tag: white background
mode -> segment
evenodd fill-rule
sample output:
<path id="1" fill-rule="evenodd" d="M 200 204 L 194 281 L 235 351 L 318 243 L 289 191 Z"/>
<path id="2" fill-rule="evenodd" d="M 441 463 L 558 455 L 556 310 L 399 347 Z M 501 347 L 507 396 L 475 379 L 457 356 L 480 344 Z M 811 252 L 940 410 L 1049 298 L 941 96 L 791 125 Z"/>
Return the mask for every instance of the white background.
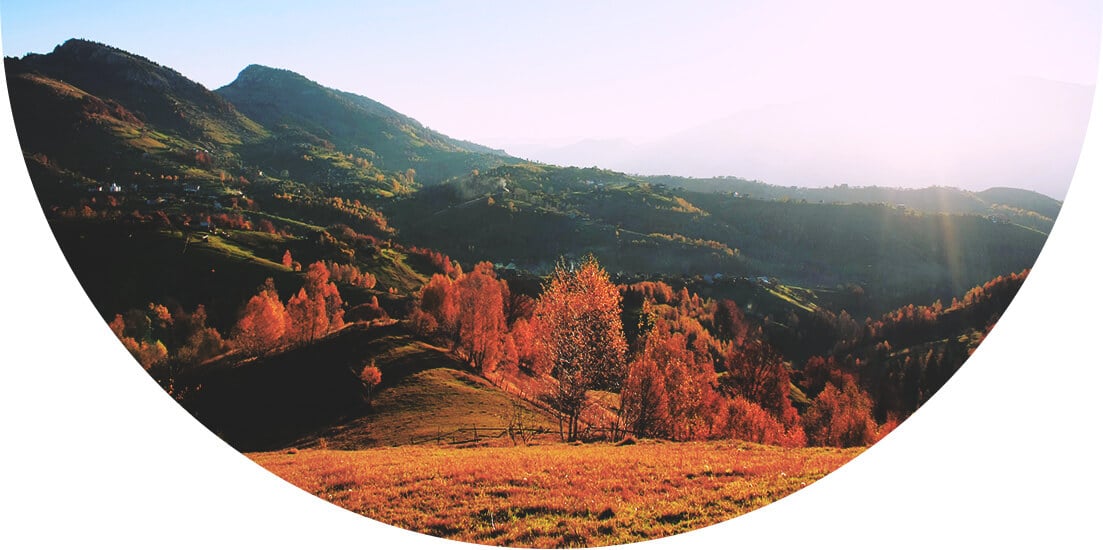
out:
<path id="1" fill-rule="evenodd" d="M 0 428 L 0 546 L 11 548 L 106 546 L 129 548 L 392 546 L 397 545 L 465 546 L 384 526 L 329 505 L 284 483 L 227 447 L 171 401 L 125 352 L 87 300 L 52 238 L 24 169 L 4 89 L 0 106 L 0 162 L 3 176 L 0 199 Z M 1100 458 L 1095 451 L 1101 431 L 1097 393 L 1103 385 L 1099 347 L 1100 285 L 1100 187 L 1103 171 L 1103 123 L 1097 107 L 1074 181 L 1051 237 L 1020 294 L 984 344 L 942 391 L 887 439 L 809 489 L 731 522 L 640 546 L 646 548 L 673 548 L 685 545 L 798 547 L 809 545 L 852 548 L 1031 547 L 1100 547 Z"/>

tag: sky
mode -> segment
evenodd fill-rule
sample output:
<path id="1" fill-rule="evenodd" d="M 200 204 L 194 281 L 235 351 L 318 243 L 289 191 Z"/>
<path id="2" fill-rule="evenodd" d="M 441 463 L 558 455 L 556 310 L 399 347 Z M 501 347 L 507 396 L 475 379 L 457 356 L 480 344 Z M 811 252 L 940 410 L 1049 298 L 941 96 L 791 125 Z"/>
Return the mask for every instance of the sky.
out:
<path id="1" fill-rule="evenodd" d="M 1080 85 L 1088 98 L 1095 83 L 1103 2 L 1084 0 L 1053 1 L 893 2 L 862 1 L 686 2 L 673 9 L 669 2 L 428 2 L 376 3 L 347 1 L 297 2 L 128 2 L 68 3 L 4 0 L 0 5 L 4 55 L 46 52 L 70 37 L 88 38 L 146 56 L 214 89 L 230 82 L 251 62 L 293 70 L 325 85 L 369 96 L 448 135 L 535 156 L 585 140 L 614 140 L 634 145 L 652 145 L 730 118 L 787 105 L 814 106 L 844 96 L 861 105 L 874 101 L 878 109 L 930 101 L 925 91 L 961 88 L 974 92 L 1015 77 Z M 957 120 L 977 104 L 953 100 L 889 114 L 898 123 L 924 122 L 923 112 L 937 111 L 941 119 Z M 615 163 L 613 158 L 585 145 L 569 162 L 586 165 Z M 848 140 L 860 149 L 882 139 L 876 133 Z M 920 139 L 912 139 L 907 154 L 930 157 Z M 754 165 L 711 163 L 719 170 L 754 171 Z M 1083 129 L 1062 120 L 1060 132 L 1082 135 Z M 823 184 L 855 178 L 843 173 L 823 178 Z M 693 171 L 687 160 L 670 164 L 677 172 Z M 894 173 L 871 171 L 870 178 L 892 180 Z M 983 105 L 1002 100 L 999 93 L 978 99 Z M 891 158 L 878 160 L 878 165 L 909 165 Z M 884 101 L 905 88 L 904 101 Z M 699 175 L 759 176 L 754 173 L 692 174 Z M 1070 116 L 1086 119 L 1086 106 Z M 791 178 L 812 180 L 808 170 Z M 732 146 L 732 156 L 750 153 Z M 651 154 L 636 146 L 634 156 Z"/>

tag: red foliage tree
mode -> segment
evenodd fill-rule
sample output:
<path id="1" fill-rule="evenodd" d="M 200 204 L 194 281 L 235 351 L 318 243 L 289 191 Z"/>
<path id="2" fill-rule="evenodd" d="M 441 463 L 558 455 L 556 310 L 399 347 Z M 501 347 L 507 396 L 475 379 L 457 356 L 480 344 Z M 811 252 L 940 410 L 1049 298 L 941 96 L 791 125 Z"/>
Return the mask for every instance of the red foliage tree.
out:
<path id="1" fill-rule="evenodd" d="M 456 295 L 458 291 L 453 280 L 447 276 L 435 273 L 423 287 L 420 293 L 419 308 L 434 320 L 435 330 L 454 343 L 457 337 L 456 331 L 459 317 L 458 303 Z"/>
<path id="2" fill-rule="evenodd" d="M 548 370 L 547 368 L 542 368 L 541 361 L 546 359 L 546 354 L 543 355 L 532 319 L 521 318 L 514 322 L 510 334 L 514 344 L 516 353 L 516 363 L 519 368 L 530 373 Z"/>
<path id="3" fill-rule="evenodd" d="M 288 301 L 287 308 L 291 321 L 290 337 L 293 342 L 299 343 L 312 342 L 344 324 L 342 302 L 339 292 L 335 284 L 329 281 L 329 272 L 324 263 L 319 261 L 310 265 L 306 273 L 303 287 Z"/>
<path id="4" fill-rule="evenodd" d="M 380 384 L 382 377 L 381 372 L 375 365 L 374 360 L 363 368 L 360 374 L 360 379 L 365 385 L 367 390 L 368 406 L 372 407 L 372 400 L 373 390 Z"/>
<path id="5" fill-rule="evenodd" d="M 649 437 L 668 437 L 672 430 L 669 401 L 666 391 L 666 381 L 655 359 L 647 354 L 643 354 L 631 363 L 628 368 L 628 374 L 622 390 L 620 411 L 624 425 L 638 436 Z"/>
<path id="6" fill-rule="evenodd" d="M 735 395 L 740 395 L 759 405 L 779 419 L 795 420 L 795 413 L 790 398 L 790 377 L 786 363 L 763 339 L 761 333 L 745 340 L 742 346 L 733 346 L 724 357 L 724 366 L 728 373 L 725 382 L 727 389 Z"/>
<path id="7" fill-rule="evenodd" d="M 637 433 L 680 440 L 698 439 L 710 436 L 716 427 L 716 416 L 719 406 L 719 396 L 715 391 L 716 373 L 712 362 L 695 353 L 684 334 L 674 331 L 665 319 L 658 318 L 649 332 L 643 351 L 631 365 L 622 395 L 622 406 L 629 422 Z"/>
<path id="8" fill-rule="evenodd" d="M 820 446 L 851 447 L 868 445 L 874 442 L 877 436 L 877 427 L 872 417 L 872 400 L 851 381 L 841 391 L 829 382 L 813 401 L 803 417 L 804 428 L 810 444 Z"/>
<path id="9" fill-rule="evenodd" d="M 502 351 L 502 341 L 506 331 L 506 323 L 504 313 L 503 295 L 508 296 L 508 290 L 505 286 L 505 282 L 498 280 L 489 261 L 476 265 L 472 271 L 464 275 L 456 282 L 457 318 L 458 327 L 457 352 L 479 370 L 487 370 L 495 367 Z"/>
<path id="10" fill-rule="evenodd" d="M 231 346 L 251 354 L 262 354 L 279 345 L 283 340 L 290 324 L 289 316 L 275 289 L 273 281 L 269 278 L 259 292 L 247 302 L 234 328 L 231 342 Z"/>
<path id="11" fill-rule="evenodd" d="M 732 341 L 737 345 L 741 345 L 749 330 L 749 326 L 741 309 L 733 300 L 725 299 L 716 303 L 713 315 L 713 334 L 719 339 Z"/>
<path id="12" fill-rule="evenodd" d="M 737 395 L 725 403 L 724 417 L 726 434 L 730 437 L 770 445 L 779 445 L 787 447 L 797 447 L 805 445 L 806 441 L 805 433 L 800 424 L 787 427 L 783 423 L 757 404 Z"/>
<path id="13" fill-rule="evenodd" d="M 621 306 L 619 293 L 595 258 L 589 257 L 576 267 L 557 266 L 536 305 L 533 318 L 542 349 L 548 356 L 549 372 L 558 383 L 550 402 L 566 422 L 566 437 L 571 440 L 576 439 L 579 427 L 578 420 L 586 402 L 586 391 L 593 389 L 619 390 L 624 376 L 627 347 L 620 318 Z"/>

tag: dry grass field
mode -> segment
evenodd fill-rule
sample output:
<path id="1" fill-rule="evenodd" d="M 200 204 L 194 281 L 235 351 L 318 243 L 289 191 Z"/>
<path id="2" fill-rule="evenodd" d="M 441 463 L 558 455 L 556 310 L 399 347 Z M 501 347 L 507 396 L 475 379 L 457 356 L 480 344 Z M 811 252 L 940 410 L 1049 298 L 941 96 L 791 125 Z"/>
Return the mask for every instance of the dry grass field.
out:
<path id="1" fill-rule="evenodd" d="M 308 450 L 249 454 L 254 461 L 302 489 L 342 507 L 389 524 L 437 536 L 484 544 L 523 547 L 571 547 L 609 545 L 667 536 L 724 521 L 777 500 L 823 477 L 860 453 L 863 449 L 806 448 L 786 449 L 732 441 L 681 443 L 643 441 L 632 445 L 594 444 L 575 445 L 555 443 L 512 447 L 405 446 L 354 451 Z"/>

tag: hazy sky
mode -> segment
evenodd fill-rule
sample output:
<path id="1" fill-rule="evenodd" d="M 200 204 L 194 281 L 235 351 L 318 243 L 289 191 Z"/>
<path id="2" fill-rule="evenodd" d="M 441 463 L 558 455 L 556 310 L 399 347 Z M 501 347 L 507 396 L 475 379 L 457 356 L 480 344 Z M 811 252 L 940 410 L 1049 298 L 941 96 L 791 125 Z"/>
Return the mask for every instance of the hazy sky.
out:
<path id="1" fill-rule="evenodd" d="M 213 89 L 230 82 L 245 65 L 256 63 L 290 69 L 326 85 L 372 97 L 449 135 L 503 148 L 521 144 L 558 145 L 589 138 L 653 141 L 746 111 L 893 86 L 900 82 L 924 82 L 927 88 L 954 87 L 958 81 L 1025 76 L 1090 86 L 1095 83 L 1103 5 L 1099 0 L 1033 1 L 807 1 L 671 2 L 465 2 L 371 3 L 350 1 L 296 2 L 126 2 L 68 3 L 4 0 L 0 5 L 4 55 L 46 52 L 69 37 L 81 37 L 114 45 L 174 68 Z"/>

